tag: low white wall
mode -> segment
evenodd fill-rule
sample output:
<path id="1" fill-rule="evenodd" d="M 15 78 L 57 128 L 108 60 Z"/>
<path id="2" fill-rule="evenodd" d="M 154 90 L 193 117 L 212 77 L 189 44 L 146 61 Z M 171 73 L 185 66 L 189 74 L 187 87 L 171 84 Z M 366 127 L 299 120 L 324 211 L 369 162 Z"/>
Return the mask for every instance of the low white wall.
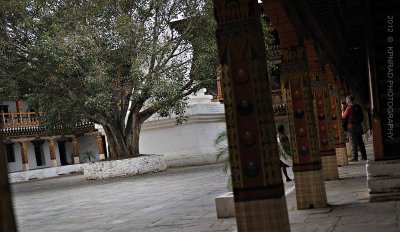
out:
<path id="1" fill-rule="evenodd" d="M 366 165 L 367 177 L 367 183 L 371 194 L 378 193 L 390 193 L 395 192 L 400 196 L 400 160 L 396 160 L 378 161 L 368 160 Z"/>
<path id="2" fill-rule="evenodd" d="M 208 164 L 216 162 L 215 155 L 217 152 L 214 141 L 218 133 L 226 129 L 224 111 L 224 105 L 219 103 L 213 103 L 208 101 L 205 103 L 190 104 L 186 112 L 189 116 L 188 120 L 177 126 L 175 117 L 163 118 L 152 117 L 143 124 L 140 139 L 140 153 L 145 154 L 163 154 L 168 167 L 173 167 Z"/>
<path id="3" fill-rule="evenodd" d="M 84 177 L 91 180 L 100 179 L 105 179 L 115 177 L 129 176 L 134 175 L 138 175 L 147 173 L 152 172 L 159 172 L 168 169 L 161 155 L 147 155 L 134 158 L 118 160 L 105 161 L 88 163 L 88 164 L 84 166 Z"/>
<path id="4" fill-rule="evenodd" d="M 71 165 L 59 167 L 55 167 L 42 169 L 32 170 L 23 172 L 9 173 L 8 175 L 10 184 L 11 183 L 15 183 L 28 181 L 32 179 L 41 179 L 55 177 L 62 175 L 74 173 L 83 173 L 84 167 L 88 164 L 77 164 L 75 165 Z"/>

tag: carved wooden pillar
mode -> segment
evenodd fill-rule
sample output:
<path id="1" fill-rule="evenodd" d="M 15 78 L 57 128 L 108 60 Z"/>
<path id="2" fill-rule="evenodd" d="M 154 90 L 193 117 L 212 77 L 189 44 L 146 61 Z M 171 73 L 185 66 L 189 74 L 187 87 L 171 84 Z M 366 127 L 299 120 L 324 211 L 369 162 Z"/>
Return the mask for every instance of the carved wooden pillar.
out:
<path id="1" fill-rule="evenodd" d="M 214 102 L 218 102 L 217 101 L 222 103 L 223 101 L 223 94 L 222 85 L 221 68 L 222 67 L 218 66 L 216 74 L 217 91 L 217 96 L 216 96 L 210 101 Z"/>
<path id="2" fill-rule="evenodd" d="M 5 157 L 4 150 L 3 137 L 0 132 L 0 231 L 9 232 L 16 232 L 16 226 L 15 219 L 13 211 L 12 202 L 12 198 L 8 181 L 8 176 L 7 165 Z"/>
<path id="3" fill-rule="evenodd" d="M 221 73 L 220 68 L 219 68 L 217 76 L 217 95 L 218 93 L 217 97 L 218 101 L 223 101 L 222 85 L 221 82 Z"/>
<path id="4" fill-rule="evenodd" d="M 74 164 L 78 164 L 80 163 L 79 154 L 78 148 L 78 144 L 76 136 L 73 136 L 72 138 L 73 152 Z"/>
<path id="5" fill-rule="evenodd" d="M 317 136 L 317 132 L 310 81 L 304 47 L 299 46 L 287 49 L 282 49 L 281 85 L 284 89 L 286 94 L 289 121 L 290 125 L 291 141 L 293 157 L 293 171 L 295 176 L 295 180 L 297 204 L 298 209 L 318 208 L 327 206 L 327 200 L 323 176 Z"/>
<path id="6" fill-rule="evenodd" d="M 332 125 L 330 108 L 326 75 L 322 67 L 312 39 L 305 39 L 305 45 L 309 72 L 310 76 L 313 99 L 314 113 L 316 117 L 316 123 L 318 134 L 318 142 L 321 159 L 321 162 L 324 180 L 334 180 L 339 178 L 336 155 L 333 143 Z"/>
<path id="7" fill-rule="evenodd" d="M 346 147 L 346 143 L 345 134 L 342 128 L 341 108 L 340 101 L 340 96 L 337 84 L 338 82 L 335 77 L 331 67 L 328 63 L 324 65 L 327 78 L 328 85 L 329 91 L 329 99 L 331 114 L 331 118 L 333 133 L 334 143 L 336 152 L 337 162 L 338 166 L 344 166 L 348 165 L 348 160 Z"/>
<path id="8" fill-rule="evenodd" d="M 318 73 L 313 73 L 311 76 L 312 87 L 314 96 L 315 109 L 318 132 L 319 144 L 323 174 L 325 180 L 332 180 L 339 179 L 337 160 L 334 145 L 332 129 L 332 123 L 329 98 L 327 84 L 326 80 L 326 76 L 324 72 L 320 72 Z"/>
<path id="9" fill-rule="evenodd" d="M 252 0 L 233 1 L 227 0 L 214 0 L 214 7 L 217 24 L 217 42 L 222 74 L 222 86 L 225 107 L 233 190 L 238 231 L 290 231 L 287 208 L 280 166 L 274 121 L 272 112 L 272 104 L 267 75 L 265 47 L 260 20 L 258 1 Z"/>
<path id="10" fill-rule="evenodd" d="M 28 157 L 26 143 L 24 142 L 19 142 L 21 149 L 22 162 L 23 166 L 23 171 L 27 171 L 30 170 L 29 166 L 29 162 Z"/>
<path id="11" fill-rule="evenodd" d="M 105 158 L 104 149 L 103 145 L 102 134 L 100 133 L 97 134 L 97 139 L 99 154 L 99 158 L 100 160 L 104 160 Z"/>
<path id="12" fill-rule="evenodd" d="M 20 96 L 19 96 L 16 102 L 16 109 L 17 113 L 20 113 L 22 110 L 22 100 Z"/>
<path id="13" fill-rule="evenodd" d="M 57 163 L 55 151 L 55 145 L 53 139 L 49 139 L 49 147 L 50 155 L 51 163 L 51 167 L 57 167 Z"/>
<path id="14" fill-rule="evenodd" d="M 302 45 L 303 39 L 299 37 L 295 27 L 292 23 L 280 0 L 263 1 L 263 6 L 272 24 L 279 32 L 282 61 L 280 72 L 282 92 L 286 95 L 290 135 L 293 158 L 293 170 L 295 178 L 297 209 L 319 208 L 327 206 L 327 200 L 324 182 L 321 168 L 321 164 L 315 120 L 313 102 L 311 94 L 310 77 L 308 71 L 308 65 L 304 46 Z"/>

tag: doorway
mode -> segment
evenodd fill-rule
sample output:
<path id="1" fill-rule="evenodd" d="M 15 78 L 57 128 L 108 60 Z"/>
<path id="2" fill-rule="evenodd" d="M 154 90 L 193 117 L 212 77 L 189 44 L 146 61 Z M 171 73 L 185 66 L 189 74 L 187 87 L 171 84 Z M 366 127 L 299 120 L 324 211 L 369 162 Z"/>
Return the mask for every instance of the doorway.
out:
<path id="1" fill-rule="evenodd" d="M 66 149 L 65 145 L 66 141 L 65 140 L 62 140 L 58 141 L 59 152 L 61 165 L 64 166 L 70 164 L 67 161 L 66 153 Z"/>

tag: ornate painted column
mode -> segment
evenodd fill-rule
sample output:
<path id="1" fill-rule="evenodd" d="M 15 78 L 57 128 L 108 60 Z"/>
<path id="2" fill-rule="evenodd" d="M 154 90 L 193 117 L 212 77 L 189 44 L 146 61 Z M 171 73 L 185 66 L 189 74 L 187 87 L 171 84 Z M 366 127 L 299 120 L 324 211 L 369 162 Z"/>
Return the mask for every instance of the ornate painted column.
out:
<path id="1" fill-rule="evenodd" d="M 334 180 L 339 178 L 336 155 L 333 143 L 332 125 L 331 118 L 331 114 L 329 106 L 328 86 L 327 85 L 326 74 L 321 64 L 313 39 L 307 38 L 304 41 L 306 50 L 308 66 L 310 77 L 313 100 L 314 112 L 316 119 L 316 124 L 318 131 L 318 142 L 321 159 L 322 170 L 324 179 L 327 180 Z"/>
<path id="2" fill-rule="evenodd" d="M 318 129 L 319 146 L 320 150 L 321 162 L 323 174 L 325 180 L 334 180 L 339 179 L 338 168 L 336 154 L 334 147 L 333 135 L 332 130 L 332 123 L 329 98 L 325 72 L 311 73 L 311 80 L 314 98 L 314 108 L 316 116 L 316 122 Z"/>
<path id="3" fill-rule="evenodd" d="M 73 152 L 74 164 L 78 164 L 80 163 L 79 154 L 78 148 L 78 144 L 76 136 L 73 136 L 72 138 Z"/>
<path id="4" fill-rule="evenodd" d="M 267 75 L 266 58 L 263 33 L 260 22 L 259 6 L 257 0 L 243 0 L 239 1 L 221 0 L 214 0 L 214 7 L 217 24 L 217 43 L 222 75 L 222 86 L 225 107 L 233 190 L 238 231 L 290 231 L 287 208 L 278 152 L 275 127 L 272 111 L 272 104 Z"/>
<path id="5" fill-rule="evenodd" d="M 55 146 L 54 141 L 53 139 L 49 139 L 49 147 L 50 155 L 51 163 L 51 167 L 56 167 L 58 166 L 57 163 L 55 151 Z"/>
<path id="6" fill-rule="evenodd" d="M 331 118 L 333 133 L 334 143 L 336 152 L 337 162 L 338 166 L 344 166 L 348 165 L 348 160 L 346 146 L 346 141 L 345 134 L 342 128 L 341 108 L 340 101 L 340 96 L 337 83 L 339 82 L 335 77 L 331 67 L 328 63 L 324 65 L 326 73 L 329 91 L 329 99 L 331 114 Z"/>
<path id="7" fill-rule="evenodd" d="M 10 191 L 10 187 L 8 181 L 8 176 L 7 165 L 4 152 L 5 151 L 3 141 L 3 136 L 0 132 L 0 190 L 0 231 L 9 232 L 16 232 L 16 225 L 15 220 L 12 203 L 12 196 Z"/>
<path id="8" fill-rule="evenodd" d="M 100 160 L 104 160 L 105 158 L 103 143 L 102 137 L 101 133 L 98 133 L 97 135 L 97 139 L 99 154 L 99 158 Z"/>
<path id="9" fill-rule="evenodd" d="M 310 78 L 308 71 L 307 60 L 304 47 L 299 46 L 281 50 L 282 55 L 281 78 L 281 85 L 286 93 L 286 97 L 288 110 L 293 158 L 293 170 L 295 177 L 297 208 L 300 209 L 319 208 L 327 206 L 327 200 L 318 145 L 317 130 L 315 120 Z"/>
<path id="10" fill-rule="evenodd" d="M 320 157 L 312 96 L 310 78 L 308 71 L 308 64 L 303 41 L 302 34 L 298 34 L 296 29 L 284 7 L 282 1 L 278 0 L 263 1 L 263 6 L 273 26 L 279 33 L 282 60 L 280 72 L 282 92 L 286 95 L 292 153 L 293 157 L 293 170 L 295 178 L 297 209 L 319 208 L 327 206 L 327 200 Z"/>
<path id="11" fill-rule="evenodd" d="M 29 162 L 28 157 L 26 143 L 24 142 L 19 142 L 21 149 L 22 163 L 23 167 L 23 171 L 27 171 L 30 170 L 29 166 Z"/>

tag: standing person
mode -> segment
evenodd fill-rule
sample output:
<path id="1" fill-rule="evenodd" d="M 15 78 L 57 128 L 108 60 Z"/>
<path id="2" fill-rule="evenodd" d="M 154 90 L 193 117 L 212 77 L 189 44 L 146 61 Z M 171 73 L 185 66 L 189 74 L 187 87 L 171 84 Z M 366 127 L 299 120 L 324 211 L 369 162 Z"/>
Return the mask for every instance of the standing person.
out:
<path id="1" fill-rule="evenodd" d="M 358 161 L 358 150 L 359 148 L 362 155 L 362 160 L 367 160 L 367 157 L 365 147 L 362 136 L 363 134 L 363 129 L 361 124 L 363 121 L 363 113 L 362 109 L 360 105 L 354 103 L 354 97 L 350 95 L 346 97 L 346 102 L 347 106 L 346 107 L 342 105 L 342 119 L 346 122 L 345 129 L 347 125 L 347 130 L 349 134 L 349 138 L 352 150 L 353 159 L 350 161 L 354 162 Z"/>
<path id="2" fill-rule="evenodd" d="M 279 125 L 277 129 L 278 130 L 277 139 L 279 149 L 280 157 L 280 161 L 283 172 L 286 178 L 286 182 L 293 181 L 288 176 L 286 168 L 292 166 L 293 164 L 292 160 L 292 156 L 290 144 L 290 140 L 289 139 L 285 133 L 285 130 L 283 125 Z"/>

